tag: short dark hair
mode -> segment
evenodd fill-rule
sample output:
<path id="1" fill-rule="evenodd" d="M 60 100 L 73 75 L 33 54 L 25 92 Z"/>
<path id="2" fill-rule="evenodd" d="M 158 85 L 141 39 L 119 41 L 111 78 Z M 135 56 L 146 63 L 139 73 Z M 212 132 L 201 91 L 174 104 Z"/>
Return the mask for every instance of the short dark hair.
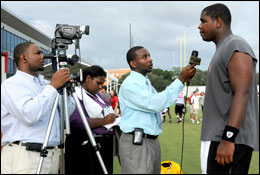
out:
<path id="1" fill-rule="evenodd" d="M 97 65 L 93 65 L 83 70 L 83 81 L 85 81 L 87 76 L 89 75 L 93 78 L 95 77 L 102 76 L 106 77 L 106 73 L 103 68 Z"/>
<path id="2" fill-rule="evenodd" d="M 205 8 L 204 8 L 202 12 L 205 12 L 207 16 L 209 16 L 213 19 L 221 18 L 223 20 L 224 24 L 225 24 L 230 27 L 231 23 L 231 14 L 229 9 L 226 5 L 219 3 L 215 4 L 214 4 Z"/>
<path id="3" fill-rule="evenodd" d="M 133 48 L 129 49 L 126 55 L 127 61 L 130 67 L 131 68 L 132 68 L 130 64 L 131 61 L 135 60 L 137 56 L 136 51 L 145 47 L 141 46 L 134 46 L 136 47 L 131 47 Z"/>
<path id="4" fill-rule="evenodd" d="M 34 44 L 36 43 L 30 42 L 23 42 L 25 43 L 21 43 L 17 45 L 14 49 L 14 60 L 17 66 L 18 67 L 21 54 L 24 54 L 26 52 L 30 45 Z"/>

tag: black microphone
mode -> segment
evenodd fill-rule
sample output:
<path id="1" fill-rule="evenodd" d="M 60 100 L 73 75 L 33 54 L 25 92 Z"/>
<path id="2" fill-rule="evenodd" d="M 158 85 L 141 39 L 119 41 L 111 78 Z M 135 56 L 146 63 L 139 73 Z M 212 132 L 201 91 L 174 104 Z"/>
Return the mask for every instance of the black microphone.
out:
<path id="1" fill-rule="evenodd" d="M 194 50 L 193 49 L 190 59 L 189 64 L 201 65 L 200 64 L 201 60 L 202 59 L 198 57 L 198 51 Z"/>

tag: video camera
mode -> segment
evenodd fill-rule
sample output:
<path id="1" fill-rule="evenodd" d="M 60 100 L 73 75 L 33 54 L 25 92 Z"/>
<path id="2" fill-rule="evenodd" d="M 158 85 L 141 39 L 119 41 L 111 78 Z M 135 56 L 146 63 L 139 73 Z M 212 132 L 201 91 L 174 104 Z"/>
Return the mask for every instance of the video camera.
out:
<path id="1" fill-rule="evenodd" d="M 44 54 L 44 59 L 52 59 L 52 68 L 55 73 L 57 70 L 57 62 L 59 63 L 58 67 L 61 68 L 68 67 L 67 64 L 73 65 L 78 62 L 79 58 L 76 53 L 76 49 L 79 49 L 79 39 L 81 39 L 83 33 L 84 34 L 89 35 L 89 27 L 88 25 L 84 26 L 76 26 L 64 24 L 56 24 L 55 35 L 54 39 L 52 39 L 50 47 L 52 48 L 52 53 Z M 68 45 L 73 43 L 73 40 L 75 40 L 75 54 L 70 58 L 68 58 L 66 54 L 66 50 L 68 49 Z"/>
<path id="2" fill-rule="evenodd" d="M 56 24 L 55 37 L 55 44 L 58 45 L 59 43 L 64 44 L 72 44 L 72 40 L 75 39 L 81 39 L 83 33 L 84 34 L 89 35 L 89 26 L 75 26 L 64 24 Z"/>

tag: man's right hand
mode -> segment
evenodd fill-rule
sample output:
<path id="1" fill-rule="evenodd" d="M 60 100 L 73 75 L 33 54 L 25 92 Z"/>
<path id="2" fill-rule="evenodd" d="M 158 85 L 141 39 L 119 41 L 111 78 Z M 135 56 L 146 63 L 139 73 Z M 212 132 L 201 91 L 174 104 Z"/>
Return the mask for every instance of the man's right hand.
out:
<path id="1" fill-rule="evenodd" d="M 50 85 L 57 89 L 58 89 L 63 86 L 66 82 L 70 81 L 69 70 L 67 69 L 61 69 L 57 71 L 56 71 L 51 80 Z"/>
<path id="2" fill-rule="evenodd" d="M 196 70 L 195 65 L 192 65 L 190 64 L 184 68 L 178 77 L 179 80 L 183 82 L 181 83 L 184 83 L 192 79 L 192 78 L 195 74 Z"/>

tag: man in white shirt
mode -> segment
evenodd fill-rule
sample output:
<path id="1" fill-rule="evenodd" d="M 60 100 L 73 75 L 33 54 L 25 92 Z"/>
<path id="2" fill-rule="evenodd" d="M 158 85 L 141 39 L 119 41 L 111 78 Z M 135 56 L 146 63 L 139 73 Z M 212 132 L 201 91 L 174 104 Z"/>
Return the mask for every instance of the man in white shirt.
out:
<path id="1" fill-rule="evenodd" d="M 40 153 L 42 145 L 43 144 L 55 98 L 57 95 L 57 89 L 61 88 L 65 83 L 71 80 L 69 76 L 69 71 L 64 69 L 57 71 L 53 76 L 50 82 L 44 79 L 42 75 L 38 74 L 37 72 L 44 69 L 44 61 L 42 52 L 39 46 L 31 42 L 26 42 L 16 46 L 14 50 L 14 59 L 18 69 L 15 75 L 4 81 L 1 86 L 1 127 L 3 134 L 2 142 L 3 146 L 1 156 L 1 174 L 15 174 L 19 173 L 24 174 L 29 174 L 36 173 L 40 157 Z M 58 173 L 59 154 L 56 146 L 60 144 L 60 105 L 56 111 L 47 149 L 48 153 L 43 162 L 41 173 L 48 174 L 53 173 Z M 75 102 L 70 96 L 68 99 L 68 110 L 70 115 L 75 110 Z"/>
<path id="2" fill-rule="evenodd" d="M 178 96 L 175 107 L 175 112 L 177 119 L 177 123 L 180 123 L 182 119 L 183 110 L 185 106 L 184 106 L 186 98 L 186 96 L 185 96 L 183 91 L 181 91 Z"/>
<path id="3" fill-rule="evenodd" d="M 192 112 L 197 124 L 201 124 L 200 123 L 198 120 L 199 110 L 200 109 L 199 102 L 199 96 L 198 98 L 199 94 L 197 90 L 194 92 L 194 94 L 191 99 L 192 107 L 193 111 Z"/>

